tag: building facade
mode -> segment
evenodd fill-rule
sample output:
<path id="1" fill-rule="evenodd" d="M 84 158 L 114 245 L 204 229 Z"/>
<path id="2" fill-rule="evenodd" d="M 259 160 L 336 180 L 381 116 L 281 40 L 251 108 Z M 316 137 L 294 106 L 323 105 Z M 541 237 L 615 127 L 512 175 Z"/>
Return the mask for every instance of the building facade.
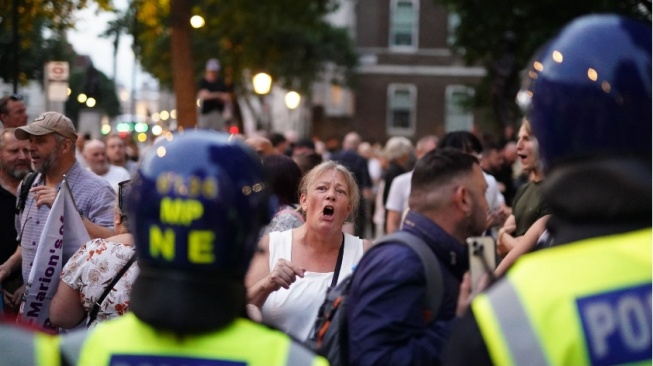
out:
<path id="1" fill-rule="evenodd" d="M 474 115 L 465 103 L 473 94 L 473 86 L 486 74 L 483 67 L 466 67 L 461 58 L 453 55 L 449 48 L 457 18 L 432 0 L 343 0 L 338 13 L 334 14 L 332 22 L 349 28 L 360 58 L 355 84 L 350 91 L 336 86 L 323 85 L 315 92 L 312 127 L 313 134 L 322 138 L 341 136 L 352 130 L 360 133 L 365 140 L 383 142 L 392 136 L 406 136 L 414 141 L 427 134 L 441 135 L 452 130 L 472 130 L 474 126 Z"/>

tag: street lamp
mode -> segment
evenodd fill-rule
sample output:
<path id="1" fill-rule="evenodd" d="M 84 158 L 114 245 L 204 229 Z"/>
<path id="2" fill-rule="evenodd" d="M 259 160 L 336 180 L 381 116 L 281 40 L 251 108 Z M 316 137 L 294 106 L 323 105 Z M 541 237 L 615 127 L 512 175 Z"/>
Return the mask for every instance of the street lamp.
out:
<path id="1" fill-rule="evenodd" d="M 299 105 L 301 101 L 301 97 L 300 94 L 294 91 L 289 91 L 285 96 L 284 100 L 287 107 L 288 108 L 292 110 L 296 109 Z"/>
<path id="2" fill-rule="evenodd" d="M 271 88 L 272 80 L 271 76 L 265 73 L 261 72 L 256 74 L 253 78 L 253 85 L 255 93 L 262 95 L 268 94 Z"/>
<path id="3" fill-rule="evenodd" d="M 193 28 L 197 29 L 202 27 L 205 25 L 205 21 L 203 17 L 199 15 L 195 15 L 190 18 L 190 23 Z"/>

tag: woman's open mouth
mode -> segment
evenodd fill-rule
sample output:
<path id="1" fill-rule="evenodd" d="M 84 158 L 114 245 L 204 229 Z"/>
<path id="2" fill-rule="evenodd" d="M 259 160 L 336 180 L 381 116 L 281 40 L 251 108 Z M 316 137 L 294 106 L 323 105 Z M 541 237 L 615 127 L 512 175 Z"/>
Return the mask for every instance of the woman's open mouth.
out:
<path id="1" fill-rule="evenodd" d="M 333 206 L 325 206 L 323 209 L 323 216 L 327 218 L 332 218 L 334 214 L 335 211 Z"/>

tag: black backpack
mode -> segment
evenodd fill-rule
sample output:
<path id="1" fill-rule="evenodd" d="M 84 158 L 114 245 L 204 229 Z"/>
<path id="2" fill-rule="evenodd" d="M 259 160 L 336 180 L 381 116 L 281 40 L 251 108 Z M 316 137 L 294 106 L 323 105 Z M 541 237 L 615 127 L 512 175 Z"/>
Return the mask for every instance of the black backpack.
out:
<path id="1" fill-rule="evenodd" d="M 307 343 L 314 351 L 328 359 L 332 366 L 341 366 L 348 365 L 348 335 L 347 316 L 348 298 L 355 271 L 334 288 L 329 288 L 324 302 L 319 309 L 313 332 Z M 436 256 L 424 241 L 418 237 L 403 231 L 397 231 L 378 240 L 368 251 L 365 255 L 384 244 L 392 242 L 400 242 L 410 247 L 418 254 L 426 274 L 426 308 L 430 313 L 430 320 L 434 319 L 437 314 L 441 304 L 444 292 L 442 276 L 439 263 Z"/>

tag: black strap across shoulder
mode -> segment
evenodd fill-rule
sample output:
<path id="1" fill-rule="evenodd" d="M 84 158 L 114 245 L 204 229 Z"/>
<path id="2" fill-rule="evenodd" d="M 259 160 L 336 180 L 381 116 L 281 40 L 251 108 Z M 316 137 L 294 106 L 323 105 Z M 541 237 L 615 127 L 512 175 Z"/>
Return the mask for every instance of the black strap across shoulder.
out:
<path id="1" fill-rule="evenodd" d="M 124 274 L 131 266 L 136 259 L 136 254 L 135 252 L 128 261 L 120 270 L 109 284 L 108 284 L 103 293 L 98 300 L 94 303 L 93 307 L 89 313 L 89 317 L 87 323 L 87 327 L 95 320 L 100 309 L 102 303 L 105 299 L 109 293 Z"/>
<path id="2" fill-rule="evenodd" d="M 340 247 L 337 261 L 332 280 L 330 287 L 331 288 L 335 288 L 338 282 L 339 273 L 341 269 L 343 257 L 344 255 L 344 249 L 345 237 L 343 232 L 342 236 L 342 240 L 341 247 Z"/>
<path id="3" fill-rule="evenodd" d="M 400 242 L 408 246 L 414 250 L 419 257 L 425 272 L 426 280 L 426 301 L 428 309 L 430 309 L 433 316 L 436 316 L 441 305 L 444 293 L 444 287 L 442 275 L 439 262 L 435 254 L 423 240 L 416 235 L 403 231 L 397 231 L 380 239 L 374 243 L 373 248 L 385 243 Z"/>

